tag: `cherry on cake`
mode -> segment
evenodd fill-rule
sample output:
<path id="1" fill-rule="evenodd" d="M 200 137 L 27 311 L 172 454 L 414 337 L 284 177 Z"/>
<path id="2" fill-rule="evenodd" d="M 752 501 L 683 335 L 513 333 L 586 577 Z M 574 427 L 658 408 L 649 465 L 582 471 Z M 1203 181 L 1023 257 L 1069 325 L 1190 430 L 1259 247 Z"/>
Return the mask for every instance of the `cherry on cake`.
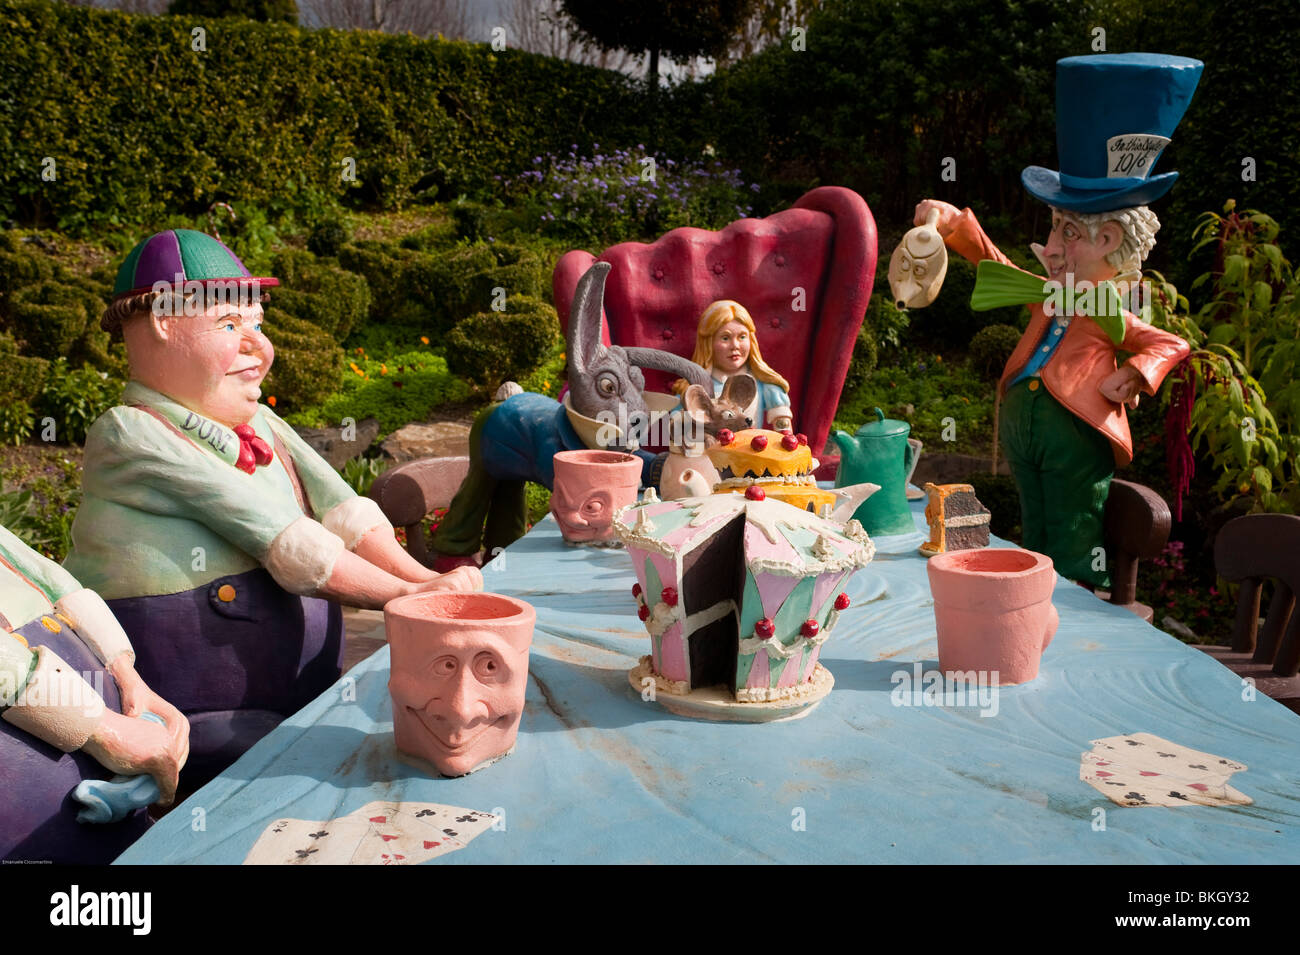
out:
<path id="1" fill-rule="evenodd" d="M 703 688 L 724 686 L 740 704 L 792 700 L 829 688 L 833 680 L 817 658 L 849 600 L 844 588 L 852 574 L 871 560 L 875 548 L 858 521 L 842 526 L 774 499 L 727 493 L 672 501 L 645 500 L 619 511 L 614 523 L 634 564 L 637 582 L 631 591 L 651 639 L 651 654 L 642 660 L 662 693 L 683 696 Z"/>
<path id="2" fill-rule="evenodd" d="M 837 502 L 835 493 L 817 488 L 814 473 L 818 465 L 813 458 L 805 435 L 761 429 L 748 429 L 733 433 L 719 433 L 718 442 L 708 448 L 707 453 L 721 480 L 714 489 L 715 493 L 743 492 L 757 486 L 765 496 L 820 515 L 825 507 L 834 508 Z"/>

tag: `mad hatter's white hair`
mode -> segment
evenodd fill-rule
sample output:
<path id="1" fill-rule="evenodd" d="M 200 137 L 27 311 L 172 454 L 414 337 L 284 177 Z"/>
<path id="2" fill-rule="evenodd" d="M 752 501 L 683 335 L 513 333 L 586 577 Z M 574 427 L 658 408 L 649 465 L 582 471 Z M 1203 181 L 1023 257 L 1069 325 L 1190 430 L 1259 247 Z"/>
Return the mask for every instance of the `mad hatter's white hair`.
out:
<path id="1" fill-rule="evenodd" d="M 1097 213 L 1082 213 L 1052 207 L 1053 211 L 1074 218 L 1088 230 L 1091 241 L 1095 242 L 1100 229 L 1106 222 L 1115 221 L 1121 226 L 1122 237 L 1120 246 L 1106 257 L 1107 262 L 1121 273 L 1139 271 L 1143 262 L 1155 245 L 1155 235 L 1161 226 L 1157 217 L 1146 205 Z"/>

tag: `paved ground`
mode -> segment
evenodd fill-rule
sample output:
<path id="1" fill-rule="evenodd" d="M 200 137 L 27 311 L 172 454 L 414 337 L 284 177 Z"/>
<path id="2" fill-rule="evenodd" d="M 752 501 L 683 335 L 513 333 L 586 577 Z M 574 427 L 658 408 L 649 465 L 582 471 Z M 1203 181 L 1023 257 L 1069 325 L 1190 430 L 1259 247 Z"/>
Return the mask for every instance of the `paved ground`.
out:
<path id="1" fill-rule="evenodd" d="M 345 673 L 384 645 L 383 612 L 376 610 L 363 610 L 344 608 L 345 636 L 345 646 L 343 668 Z"/>

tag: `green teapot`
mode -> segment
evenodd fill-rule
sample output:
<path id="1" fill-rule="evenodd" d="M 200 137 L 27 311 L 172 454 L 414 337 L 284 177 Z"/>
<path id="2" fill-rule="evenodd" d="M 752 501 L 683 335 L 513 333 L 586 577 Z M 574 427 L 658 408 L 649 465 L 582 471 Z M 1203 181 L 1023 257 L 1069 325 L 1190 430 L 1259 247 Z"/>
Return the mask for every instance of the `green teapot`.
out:
<path id="1" fill-rule="evenodd" d="M 879 485 L 881 489 L 861 504 L 853 515 L 870 535 L 904 534 L 918 531 L 906 495 L 906 483 L 914 467 L 918 450 L 917 446 L 909 442 L 910 425 L 904 421 L 886 418 L 881 408 L 873 408 L 877 420 L 864 423 L 853 436 L 837 429 L 831 436 L 841 452 L 841 461 L 836 475 L 835 486 L 840 487 L 867 482 Z"/>

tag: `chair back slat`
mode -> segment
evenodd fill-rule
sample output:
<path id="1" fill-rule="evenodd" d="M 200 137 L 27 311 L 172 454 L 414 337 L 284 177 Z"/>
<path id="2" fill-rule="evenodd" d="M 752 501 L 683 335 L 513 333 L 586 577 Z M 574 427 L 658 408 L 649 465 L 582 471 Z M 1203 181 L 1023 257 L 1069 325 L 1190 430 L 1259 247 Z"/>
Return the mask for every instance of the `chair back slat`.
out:
<path id="1" fill-rule="evenodd" d="M 1297 619 L 1294 611 L 1295 593 L 1300 590 L 1300 516 L 1279 514 L 1254 514 L 1233 519 L 1220 529 L 1215 542 L 1215 561 L 1218 574 L 1227 580 L 1242 585 L 1234 633 L 1233 650 L 1240 652 L 1254 651 L 1255 662 L 1274 663 L 1273 672 L 1280 676 L 1294 676 L 1300 661 L 1300 639 L 1297 635 Z M 1264 578 L 1273 578 L 1277 583 L 1264 629 L 1256 643 L 1261 584 Z"/>

